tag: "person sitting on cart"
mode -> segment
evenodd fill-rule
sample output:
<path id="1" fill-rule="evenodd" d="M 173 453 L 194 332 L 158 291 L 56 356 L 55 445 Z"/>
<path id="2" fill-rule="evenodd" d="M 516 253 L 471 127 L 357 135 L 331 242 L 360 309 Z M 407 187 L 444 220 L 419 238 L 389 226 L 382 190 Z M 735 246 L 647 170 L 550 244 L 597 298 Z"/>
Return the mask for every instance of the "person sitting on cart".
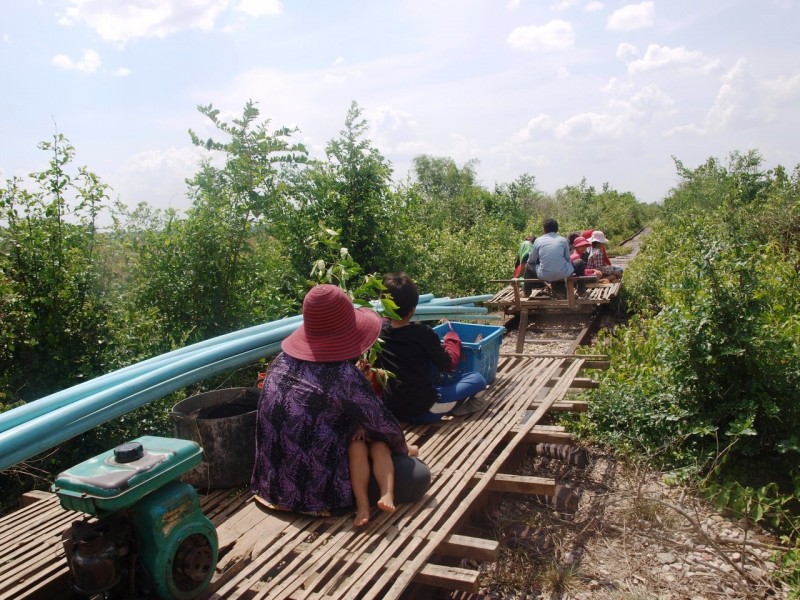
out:
<path id="1" fill-rule="evenodd" d="M 515 261 L 514 277 L 520 277 L 524 272 L 535 236 L 529 235 L 520 243 Z"/>
<path id="2" fill-rule="evenodd" d="M 441 385 L 434 383 L 433 366 L 441 372 L 452 372 L 458 364 L 461 351 L 461 341 L 456 331 L 449 331 L 441 342 L 437 333 L 427 324 L 412 322 L 419 299 L 419 293 L 415 282 L 406 273 L 391 273 L 384 276 L 383 284 L 397 306 L 396 311 L 401 320 L 383 318 L 381 331 L 382 349 L 376 365 L 392 373 L 383 391 L 383 399 L 389 409 L 399 420 L 417 424 L 431 423 L 441 419 L 463 405 L 466 400 L 486 388 L 485 376 L 478 372 L 468 372 L 455 374 L 450 382 Z"/>
<path id="3" fill-rule="evenodd" d="M 377 340 L 381 329 L 381 318 L 377 312 L 368 308 L 355 309 L 349 296 L 335 285 L 316 285 L 307 293 L 303 302 L 303 324 L 282 342 L 282 352 L 272 363 L 264 382 L 257 410 L 255 463 L 250 488 L 257 501 L 272 509 L 292 511 L 317 516 L 326 516 L 354 507 L 354 484 L 362 485 L 351 478 L 349 450 L 360 427 L 369 441 L 385 443 L 390 454 L 393 496 L 381 510 L 391 509 L 395 503 L 413 503 L 424 495 L 430 484 L 430 470 L 422 461 L 412 456 L 399 423 L 386 407 L 355 362 Z M 369 501 L 373 504 L 380 502 L 384 492 L 367 467 Z M 355 525 L 363 525 L 366 521 L 362 512 Z"/>
<path id="4" fill-rule="evenodd" d="M 603 232 L 598 230 L 593 232 L 592 236 L 588 240 L 592 246 L 587 259 L 587 266 L 600 272 L 604 278 L 608 279 L 609 282 L 614 282 L 620 280 L 622 276 L 623 269 L 612 265 L 608 257 L 605 246 L 608 242 Z"/>
<path id="5" fill-rule="evenodd" d="M 581 277 L 584 273 L 585 265 L 583 259 L 571 260 L 568 239 L 558 235 L 558 222 L 552 218 L 544 219 L 543 226 L 544 234 L 536 239 L 531 250 L 525 275 L 526 279 L 535 278 L 545 282 L 553 282 L 560 281 L 574 274 Z M 529 296 L 533 288 L 533 282 L 525 282 L 525 294 Z"/>

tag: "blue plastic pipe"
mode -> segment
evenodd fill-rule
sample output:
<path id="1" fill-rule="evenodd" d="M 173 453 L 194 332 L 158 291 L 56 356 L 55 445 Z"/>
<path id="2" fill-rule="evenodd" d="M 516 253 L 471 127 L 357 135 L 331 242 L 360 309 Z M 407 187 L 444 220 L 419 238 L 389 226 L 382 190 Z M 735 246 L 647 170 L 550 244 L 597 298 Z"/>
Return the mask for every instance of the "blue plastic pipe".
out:
<path id="1" fill-rule="evenodd" d="M 274 343 L 203 365 L 199 368 L 181 373 L 172 378 L 124 397 L 93 412 L 77 416 L 75 419 L 63 422 L 57 427 L 52 427 L 43 421 L 44 416 L 28 422 L 12 430 L 0 434 L 0 471 L 8 468 L 91 429 L 103 423 L 119 417 L 145 404 L 163 397 L 168 394 L 218 373 L 251 363 L 261 358 L 276 354 L 280 351 L 280 343 Z"/>
<path id="2" fill-rule="evenodd" d="M 58 392 L 0 414 L 0 432 L 6 431 L 29 420 L 102 391 L 110 389 L 125 383 L 141 374 L 166 366 L 199 352 L 218 348 L 230 343 L 246 343 L 290 325 L 299 325 L 303 317 L 299 315 L 256 326 L 214 338 L 143 361 Z M 418 308 L 419 314 L 424 315 L 435 309 L 428 304 L 433 298 L 432 293 L 424 306 Z M 467 314 L 474 311 L 466 310 L 453 310 L 454 314 Z"/>
<path id="3" fill-rule="evenodd" d="M 142 405 L 222 371 L 250 363 L 280 351 L 280 341 L 299 326 L 303 316 L 295 316 L 213 338 L 133 365 L 41 399 L 0 415 L 0 470 L 8 467 Z M 458 304 L 479 298 L 445 299 L 446 305 L 432 306 L 428 303 L 435 300 L 431 294 L 425 296 L 425 306 L 419 306 L 420 320 L 450 318 L 457 315 L 466 319 L 481 313 L 480 319 L 490 318 L 485 308 L 465 307 Z M 42 436 L 42 430 L 55 432 Z"/>
<path id="4" fill-rule="evenodd" d="M 239 348 L 246 348 L 282 340 L 299 326 L 303 317 L 294 317 L 279 321 L 280 325 L 266 329 L 262 325 L 244 330 L 250 332 L 247 336 L 233 336 L 229 334 L 206 341 L 211 343 L 199 343 L 186 348 L 184 352 L 175 352 L 147 360 L 42 398 L 0 414 L 0 432 L 6 431 L 22 423 L 98 393 L 125 385 L 132 380 L 149 373 L 158 372 L 165 367 L 187 359 L 208 356 L 209 352 L 225 352 L 236 353 Z"/>
<path id="5" fill-rule="evenodd" d="M 221 346 L 223 344 L 249 339 L 253 336 L 266 334 L 279 328 L 300 323 L 303 316 L 296 316 L 262 325 L 256 326 L 207 340 L 149 359 L 145 360 L 44 397 L 0 414 L 0 433 L 21 423 L 101 391 L 120 385 L 141 374 L 171 364 L 176 361 L 198 352 Z"/>

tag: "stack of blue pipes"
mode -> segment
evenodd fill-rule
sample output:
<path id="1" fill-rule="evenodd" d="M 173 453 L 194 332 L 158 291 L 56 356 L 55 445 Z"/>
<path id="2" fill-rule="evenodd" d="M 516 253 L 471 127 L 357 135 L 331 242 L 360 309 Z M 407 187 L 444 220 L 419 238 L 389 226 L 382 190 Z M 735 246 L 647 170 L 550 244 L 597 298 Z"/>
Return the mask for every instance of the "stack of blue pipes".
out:
<path id="1" fill-rule="evenodd" d="M 279 353 L 281 341 L 301 325 L 303 316 L 299 315 L 270 322 L 207 340 L 131 365 L 0 414 L 0 472 L 78 435 L 182 388 L 223 372 L 247 365 Z M 421 295 L 414 319 L 420 321 L 493 319 L 486 308 L 473 305 L 489 299 L 491 295 L 456 298 L 436 298 L 431 294 Z"/>

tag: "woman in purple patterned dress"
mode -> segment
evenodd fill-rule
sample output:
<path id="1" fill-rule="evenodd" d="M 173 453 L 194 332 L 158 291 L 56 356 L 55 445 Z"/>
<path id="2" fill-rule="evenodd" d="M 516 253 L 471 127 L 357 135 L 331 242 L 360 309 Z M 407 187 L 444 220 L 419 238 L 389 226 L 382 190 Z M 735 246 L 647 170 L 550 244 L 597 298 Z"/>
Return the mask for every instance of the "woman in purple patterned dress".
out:
<path id="1" fill-rule="evenodd" d="M 331 285 L 317 285 L 307 294 L 303 304 L 304 323 L 282 343 L 283 352 L 273 362 L 264 383 L 258 409 L 255 464 L 250 486 L 257 499 L 271 508 L 322 516 L 355 506 L 348 463 L 348 447 L 354 430 L 360 425 L 372 440 L 385 442 L 392 450 L 395 475 L 395 503 L 414 502 L 423 496 L 430 484 L 430 471 L 424 463 L 409 456 L 403 432 L 394 416 L 387 409 L 354 361 L 373 344 L 380 334 L 381 318 L 374 310 L 363 308 L 355 309 L 349 297 L 338 287 Z M 377 483 L 370 481 L 370 497 L 373 504 L 379 497 Z"/>

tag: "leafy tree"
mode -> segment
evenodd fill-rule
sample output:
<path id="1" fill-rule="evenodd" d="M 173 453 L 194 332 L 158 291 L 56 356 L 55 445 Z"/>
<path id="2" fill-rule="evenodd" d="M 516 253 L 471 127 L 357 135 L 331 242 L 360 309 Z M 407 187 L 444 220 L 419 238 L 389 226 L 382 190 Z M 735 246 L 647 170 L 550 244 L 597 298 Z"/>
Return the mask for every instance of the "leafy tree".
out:
<path id="1" fill-rule="evenodd" d="M 7 386 L 7 398 L 31 400 L 79 382 L 102 371 L 103 349 L 112 334 L 106 319 L 109 308 L 108 285 L 111 276 L 106 270 L 100 250 L 102 240 L 96 225 L 98 215 L 106 206 L 108 186 L 84 167 L 72 168 L 75 149 L 63 135 L 55 134 L 52 141 L 40 143 L 39 148 L 50 153 L 49 167 L 43 171 L 31 174 L 28 182 L 18 178 L 8 180 L 4 188 L 0 188 L 0 220 L 7 225 L 0 232 L 0 305 L 3 315 L 0 381 Z"/>
<path id="2" fill-rule="evenodd" d="M 519 233 L 531 234 L 533 230 L 533 215 L 537 215 L 540 223 L 544 218 L 540 206 L 546 196 L 537 189 L 534 176 L 526 173 L 520 176 L 514 181 L 509 184 L 496 184 L 493 196 L 487 207 L 487 214 L 504 217 Z"/>
<path id="3" fill-rule="evenodd" d="M 438 200 L 450 203 L 476 185 L 476 172 L 477 160 L 473 159 L 466 163 L 460 169 L 452 158 L 446 157 L 434 157 L 427 155 L 419 155 L 413 159 L 415 180 L 420 187 L 423 196 L 429 201 Z"/>
<path id="4" fill-rule="evenodd" d="M 295 131 L 284 127 L 270 132 L 269 121 L 258 122 L 259 112 L 252 102 L 247 102 L 241 116 L 230 123 L 222 121 L 212 105 L 197 107 L 228 139 L 223 142 L 210 139 L 203 141 L 190 130 L 192 142 L 222 156 L 225 165 L 217 168 L 210 158 L 202 161 L 199 172 L 187 182 L 193 203 L 185 220 L 167 212 L 154 230 L 147 230 L 137 244 L 139 259 L 137 270 L 137 307 L 154 307 L 167 322 L 173 339 L 203 339 L 239 328 L 259 320 L 283 316 L 290 307 L 284 302 L 283 294 L 294 295 L 298 282 L 284 258 L 282 245 L 270 233 L 290 181 L 307 156 L 305 147 L 290 140 Z"/>
<path id="5" fill-rule="evenodd" d="M 293 202 L 287 205 L 286 222 L 283 237 L 291 240 L 290 249 L 296 269 L 304 270 L 309 262 L 309 243 L 321 223 L 330 229 L 340 232 L 340 243 L 354 256 L 358 256 L 366 272 L 378 272 L 386 270 L 390 263 L 390 247 L 387 243 L 395 234 L 399 209 L 396 203 L 397 197 L 391 193 L 390 186 L 392 170 L 390 165 L 366 136 L 368 126 L 358 105 L 353 101 L 346 117 L 345 126 L 338 138 L 329 141 L 326 147 L 327 161 L 316 161 L 299 177 L 295 188 Z"/>

